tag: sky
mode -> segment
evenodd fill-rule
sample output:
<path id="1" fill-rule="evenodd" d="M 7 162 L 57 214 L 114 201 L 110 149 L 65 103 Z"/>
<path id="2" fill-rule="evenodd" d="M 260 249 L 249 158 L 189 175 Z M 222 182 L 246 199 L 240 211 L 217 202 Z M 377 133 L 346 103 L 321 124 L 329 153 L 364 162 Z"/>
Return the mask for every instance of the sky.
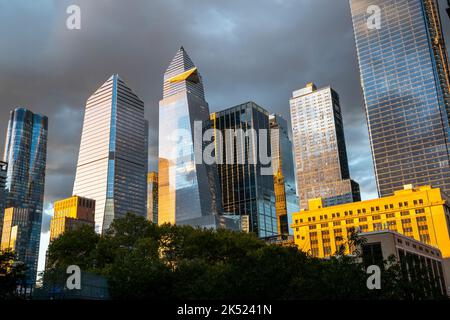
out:
<path id="1" fill-rule="evenodd" d="M 184 47 L 202 74 L 207 99 L 212 113 L 247 101 L 254 101 L 271 112 L 278 113 L 289 119 L 289 100 L 293 91 L 312 81 L 319 87 L 331 85 L 340 95 L 351 176 L 360 184 L 363 200 L 377 197 L 355 46 L 348 0 L 131 0 L 127 1 L 113 0 L 0 0 L 0 147 L 3 151 L 9 112 L 19 105 L 49 116 L 49 127 L 45 198 L 45 213 L 43 218 L 39 270 L 43 269 L 48 240 L 53 201 L 71 196 L 76 168 L 86 99 L 113 74 L 118 73 L 121 77 L 145 103 L 146 117 L 150 123 L 150 169 L 156 169 L 158 120 L 158 104 L 162 96 L 163 73 L 180 46 Z M 69 30 L 66 26 L 69 5 L 78 5 L 81 10 L 81 30 Z M 450 43 L 450 20 L 445 16 L 443 27 L 448 47 Z M 442 8 L 446 1 L 440 0 Z"/>

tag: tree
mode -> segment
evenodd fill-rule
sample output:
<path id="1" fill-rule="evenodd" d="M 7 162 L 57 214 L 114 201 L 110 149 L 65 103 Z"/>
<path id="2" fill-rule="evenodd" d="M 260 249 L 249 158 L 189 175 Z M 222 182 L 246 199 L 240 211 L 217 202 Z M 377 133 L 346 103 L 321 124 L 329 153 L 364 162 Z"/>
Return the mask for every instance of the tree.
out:
<path id="1" fill-rule="evenodd" d="M 14 262 L 15 257 L 14 253 L 10 250 L 0 250 L 0 300 L 11 299 L 15 299 L 19 298 L 16 290 L 18 286 L 22 284 L 25 279 L 25 275 L 26 267 L 22 263 Z"/>

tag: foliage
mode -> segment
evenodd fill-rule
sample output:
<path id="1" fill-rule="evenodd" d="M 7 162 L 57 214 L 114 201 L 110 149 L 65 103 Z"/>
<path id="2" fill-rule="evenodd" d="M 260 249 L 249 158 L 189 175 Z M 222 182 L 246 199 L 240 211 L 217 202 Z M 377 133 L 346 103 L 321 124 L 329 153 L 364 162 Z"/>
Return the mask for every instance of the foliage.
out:
<path id="1" fill-rule="evenodd" d="M 0 250 L 0 300 L 11 299 L 16 299 L 20 297 L 17 294 L 17 288 L 25 279 L 25 274 L 26 268 L 23 264 L 14 262 L 14 253 L 10 250 L 6 250 L 4 251 Z"/>
<path id="2" fill-rule="evenodd" d="M 102 236 L 96 235 L 92 229 L 83 228 L 64 234 L 53 242 L 49 248 L 48 261 L 50 268 L 45 272 L 50 275 L 56 270 L 62 270 L 72 264 L 78 265 L 84 270 L 105 276 L 108 280 L 112 297 L 118 299 L 279 299 L 423 299 L 429 296 L 423 294 L 424 282 L 410 283 L 403 275 L 401 266 L 393 260 L 383 262 L 382 290 L 368 290 L 366 268 L 360 252 L 355 251 L 353 255 L 344 255 L 345 247 L 359 248 L 364 242 L 355 235 L 334 255 L 328 259 L 318 259 L 298 250 L 294 247 L 285 247 L 270 245 L 250 234 L 221 230 L 216 231 L 197 229 L 187 226 L 155 225 L 138 216 L 129 213 L 126 217 L 114 220 L 109 230 Z"/>

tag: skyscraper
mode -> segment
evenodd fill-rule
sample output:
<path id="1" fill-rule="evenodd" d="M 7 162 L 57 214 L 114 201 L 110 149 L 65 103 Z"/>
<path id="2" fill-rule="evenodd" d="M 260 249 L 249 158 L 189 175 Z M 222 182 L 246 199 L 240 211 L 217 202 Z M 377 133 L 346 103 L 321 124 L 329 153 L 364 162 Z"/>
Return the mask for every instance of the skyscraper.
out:
<path id="1" fill-rule="evenodd" d="M 278 234 L 293 234 L 293 230 L 289 226 L 293 223 L 292 219 L 293 213 L 298 212 L 299 208 L 296 188 L 295 173 L 294 167 L 292 143 L 289 137 L 287 121 L 281 116 L 277 114 L 269 116 L 271 135 L 272 161 L 274 180 L 274 187 L 276 203 L 276 210 L 278 225 Z"/>
<path id="2" fill-rule="evenodd" d="M 210 225 L 211 217 L 220 212 L 217 199 L 217 187 L 212 166 L 207 166 L 197 151 L 202 149 L 202 140 L 195 145 L 194 132 L 196 127 L 200 128 L 200 138 L 201 138 L 203 123 L 209 119 L 209 107 L 205 99 L 202 78 L 197 69 L 183 47 L 181 47 L 170 64 L 164 75 L 164 83 L 163 98 L 160 102 L 159 109 L 159 152 L 158 223 L 187 224 L 195 226 L 203 226 Z"/>
<path id="3" fill-rule="evenodd" d="M 34 113 L 24 108 L 17 108 L 11 112 L 6 139 L 4 159 L 8 164 L 5 190 L 7 195 L 5 208 L 11 208 L 11 211 L 21 211 L 18 209 L 26 209 L 27 214 L 22 216 L 26 220 L 21 231 L 21 241 L 15 249 L 19 258 L 27 267 L 27 290 L 35 285 L 40 240 L 44 193 L 47 145 L 48 120 L 46 116 Z"/>
<path id="4" fill-rule="evenodd" d="M 319 89 L 312 83 L 310 83 L 304 88 L 293 92 L 293 96 L 290 101 L 292 125 L 297 175 L 297 184 L 300 201 L 300 209 L 308 209 L 308 200 L 320 197 L 324 199 L 324 205 L 329 206 L 356 201 L 360 201 L 359 185 L 350 178 L 344 134 L 343 122 L 338 94 L 330 87 Z"/>
<path id="5" fill-rule="evenodd" d="M 158 176 L 157 172 L 148 172 L 147 181 L 147 220 L 157 224 L 158 222 Z"/>
<path id="6" fill-rule="evenodd" d="M 0 237 L 2 233 L 3 217 L 6 199 L 5 188 L 7 173 L 7 163 L 2 161 L 0 161 Z"/>
<path id="7" fill-rule="evenodd" d="M 389 196 L 406 184 L 428 185 L 441 188 L 445 193 L 450 193 L 450 79 L 446 49 L 442 33 L 437 2 L 431 0 L 350 0 L 351 9 L 368 125 L 378 191 L 380 196 Z M 380 26 L 367 22 L 377 18 Z M 368 13 L 368 6 L 376 10 Z"/>
<path id="8" fill-rule="evenodd" d="M 108 229 L 114 218 L 123 217 L 128 213 L 132 213 L 146 217 L 146 205 L 147 137 L 146 124 L 144 118 L 144 104 L 116 73 L 108 79 L 87 101 L 85 113 L 75 180 L 73 194 L 95 200 L 95 227 L 97 232 L 101 233 Z"/>
<path id="9" fill-rule="evenodd" d="M 271 167 L 271 154 L 269 113 L 254 102 L 249 102 L 215 113 L 211 114 L 212 128 L 221 133 L 222 139 L 216 139 L 216 154 L 218 165 L 223 212 L 248 217 L 248 231 L 255 233 L 260 237 L 268 237 L 278 235 L 276 214 L 273 173 Z M 263 163 L 259 156 L 262 145 L 265 145 L 269 160 L 268 164 Z M 237 135 L 240 129 L 246 138 L 239 140 Z M 270 168 L 269 174 L 262 172 L 263 167 Z M 267 133 L 264 139 L 260 134 L 264 129 Z M 223 142 L 220 147 L 218 140 Z"/>

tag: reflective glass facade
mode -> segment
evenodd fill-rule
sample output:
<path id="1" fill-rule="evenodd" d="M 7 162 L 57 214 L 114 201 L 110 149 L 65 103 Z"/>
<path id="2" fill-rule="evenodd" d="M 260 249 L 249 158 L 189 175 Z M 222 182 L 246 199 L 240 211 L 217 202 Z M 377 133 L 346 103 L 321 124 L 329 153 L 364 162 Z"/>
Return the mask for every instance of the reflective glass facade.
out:
<path id="1" fill-rule="evenodd" d="M 6 208 L 26 209 L 27 213 L 24 219 L 28 220 L 19 228 L 21 233 L 21 240 L 15 249 L 21 261 L 25 263 L 28 268 L 27 275 L 27 286 L 34 286 L 36 277 L 43 207 L 47 145 L 48 120 L 46 116 L 34 113 L 24 108 L 16 108 L 10 115 L 5 147 L 4 159 L 8 164 L 5 190 L 7 194 Z"/>
<path id="2" fill-rule="evenodd" d="M 308 208 L 308 200 L 320 197 L 324 199 L 324 205 L 329 206 L 360 200 L 359 184 L 350 179 L 341 109 L 338 94 L 330 87 L 319 89 L 311 82 L 305 88 L 295 91 L 290 101 L 292 125 L 297 175 L 297 185 L 301 210 Z"/>
<path id="3" fill-rule="evenodd" d="M 295 171 L 294 168 L 292 143 L 289 137 L 287 121 L 281 115 L 272 115 L 269 117 L 271 132 L 271 144 L 272 162 L 274 178 L 274 185 L 276 204 L 276 210 L 278 222 L 278 234 L 293 234 L 293 230 L 289 226 L 293 223 L 292 219 L 293 213 L 298 212 L 299 208 L 296 187 Z"/>
<path id="4" fill-rule="evenodd" d="M 7 163 L 2 161 L 0 161 L 0 237 L 1 239 L 3 220 L 3 214 L 5 206 L 6 197 L 5 188 L 7 173 Z"/>
<path id="5" fill-rule="evenodd" d="M 185 224 L 196 226 L 210 226 L 210 216 L 220 212 L 220 204 L 217 200 L 217 181 L 211 173 L 210 167 L 203 163 L 202 159 L 196 159 L 197 155 L 194 146 L 194 121 L 200 123 L 200 129 L 205 121 L 209 119 L 209 106 L 205 100 L 202 79 L 197 69 L 184 49 L 180 48 L 170 64 L 164 75 L 164 85 L 163 98 L 159 105 L 159 149 L 158 223 Z M 196 148 L 202 148 L 201 140 Z"/>
<path id="6" fill-rule="evenodd" d="M 146 183 L 147 163 L 147 125 L 144 119 L 144 104 L 131 90 L 118 75 L 112 75 L 88 100 L 86 106 L 80 148 L 73 194 L 95 200 L 95 227 L 97 232 L 101 233 L 108 229 L 113 219 L 131 213 L 146 217 L 147 187 Z"/>
<path id="7" fill-rule="evenodd" d="M 226 145 L 226 134 L 229 129 L 237 130 L 242 129 L 245 133 L 253 129 L 259 138 L 259 130 L 264 129 L 270 132 L 269 113 L 254 102 L 249 102 L 212 114 L 213 128 L 221 132 L 224 140 L 221 151 L 217 151 L 224 160 L 222 164 L 218 163 L 218 167 L 221 190 L 222 205 L 224 212 L 249 217 L 249 231 L 255 233 L 260 237 L 266 237 L 278 235 L 275 201 L 273 174 L 263 175 L 261 171 L 262 167 L 271 165 L 263 165 L 258 155 L 256 163 L 249 161 L 249 153 L 259 155 L 259 148 L 264 143 L 267 147 L 267 155 L 271 158 L 271 147 L 270 134 L 267 134 L 267 141 L 250 142 L 250 138 L 242 139 L 240 144 L 237 139 L 232 139 L 232 145 Z M 242 154 L 244 161 L 240 163 L 238 159 Z M 225 159 L 232 159 L 231 163 Z"/>
<path id="8" fill-rule="evenodd" d="M 155 172 L 149 172 L 147 178 L 147 219 L 152 222 L 157 224 L 158 222 L 158 174 Z"/>
<path id="9" fill-rule="evenodd" d="M 434 0 L 350 0 L 363 91 L 365 99 L 366 111 L 379 196 L 391 195 L 405 184 L 430 185 L 441 188 L 445 192 L 450 192 L 450 137 L 449 126 L 450 106 L 448 60 L 440 24 L 438 8 Z M 369 16 L 366 12 L 369 5 L 377 5 L 380 9 L 380 29 L 368 29 L 367 20 Z"/>

